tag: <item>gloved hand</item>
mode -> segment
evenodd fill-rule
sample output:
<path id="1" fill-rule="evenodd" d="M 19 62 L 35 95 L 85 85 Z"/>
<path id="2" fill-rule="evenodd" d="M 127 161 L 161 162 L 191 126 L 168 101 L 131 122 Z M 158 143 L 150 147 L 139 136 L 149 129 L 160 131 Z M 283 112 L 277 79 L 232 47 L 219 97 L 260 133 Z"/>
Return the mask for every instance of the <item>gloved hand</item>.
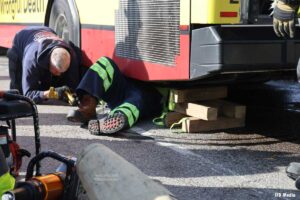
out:
<path id="1" fill-rule="evenodd" d="M 72 106 L 76 106 L 78 104 L 78 100 L 76 94 L 67 86 L 61 86 L 63 87 L 58 87 L 54 89 L 54 90 L 57 95 L 56 94 L 57 98 L 57 99 L 65 101 L 67 103 Z"/>
<path id="2" fill-rule="evenodd" d="M 48 93 L 47 92 L 45 97 L 49 99 L 55 99 L 64 100 L 64 95 L 65 97 L 64 93 L 67 91 L 71 91 L 70 90 L 68 86 L 64 86 L 60 87 L 56 87 L 58 88 L 51 87 L 49 88 Z"/>
<path id="3" fill-rule="evenodd" d="M 58 98 L 59 100 L 63 100 L 66 101 L 66 94 L 64 93 L 68 92 L 70 93 L 71 91 L 69 87 L 67 86 L 63 86 L 55 88 L 56 93 L 57 91 Z"/>
<path id="4" fill-rule="evenodd" d="M 275 0 L 273 6 L 274 6 L 273 21 L 273 27 L 275 32 L 278 37 L 284 37 L 288 36 L 291 38 L 293 38 L 295 34 L 296 14 L 297 8 L 298 10 L 299 5 L 295 3 L 293 5 L 291 4 L 283 3 L 287 1 Z"/>

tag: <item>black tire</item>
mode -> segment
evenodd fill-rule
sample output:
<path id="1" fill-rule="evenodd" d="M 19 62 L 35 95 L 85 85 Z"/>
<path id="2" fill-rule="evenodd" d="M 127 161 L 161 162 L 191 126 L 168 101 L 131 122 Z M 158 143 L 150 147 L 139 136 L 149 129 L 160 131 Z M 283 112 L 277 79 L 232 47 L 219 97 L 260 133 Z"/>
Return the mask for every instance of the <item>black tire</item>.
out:
<path id="1" fill-rule="evenodd" d="M 296 188 L 299 190 L 300 190 L 300 177 L 298 177 L 295 183 Z"/>
<path id="2" fill-rule="evenodd" d="M 49 27 L 53 29 L 58 35 L 66 41 L 71 41 L 76 45 L 74 46 L 80 47 L 80 29 L 78 13 L 75 5 L 73 1 L 71 0 L 62 0 L 64 1 L 59 0 L 55 0 L 52 5 L 49 18 Z M 74 16 L 72 16 L 72 13 L 75 13 Z"/>

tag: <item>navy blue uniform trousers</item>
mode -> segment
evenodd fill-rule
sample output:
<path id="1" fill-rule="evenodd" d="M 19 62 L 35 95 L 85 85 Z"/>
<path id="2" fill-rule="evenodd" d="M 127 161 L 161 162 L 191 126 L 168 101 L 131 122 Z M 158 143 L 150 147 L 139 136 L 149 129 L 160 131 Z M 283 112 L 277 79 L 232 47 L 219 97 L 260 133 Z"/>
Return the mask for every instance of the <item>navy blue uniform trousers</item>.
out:
<path id="1" fill-rule="evenodd" d="M 102 100 L 106 102 L 109 108 L 112 110 L 110 114 L 119 111 L 123 112 L 127 117 L 129 122 L 129 126 L 131 126 L 140 119 L 144 118 L 153 117 L 160 115 L 162 110 L 162 95 L 153 87 L 146 83 L 130 79 L 124 76 L 120 71 L 117 65 L 109 58 L 105 57 L 102 57 L 88 69 L 76 90 L 79 97 L 85 94 L 88 94 L 94 97 L 98 100 Z"/>

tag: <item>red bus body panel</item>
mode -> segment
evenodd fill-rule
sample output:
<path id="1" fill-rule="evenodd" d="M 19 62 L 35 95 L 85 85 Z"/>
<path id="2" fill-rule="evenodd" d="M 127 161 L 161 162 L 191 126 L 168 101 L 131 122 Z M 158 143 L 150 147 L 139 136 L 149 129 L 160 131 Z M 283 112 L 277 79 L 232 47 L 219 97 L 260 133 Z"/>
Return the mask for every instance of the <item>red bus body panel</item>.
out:
<path id="1" fill-rule="evenodd" d="M 81 46 L 83 51 L 86 55 L 84 57 L 84 62 L 89 65 L 90 65 L 100 57 L 105 56 L 111 57 L 118 65 L 125 74 L 130 77 L 142 80 L 149 80 L 153 81 L 158 80 L 189 80 L 189 48 L 190 50 L 189 39 L 190 41 L 189 35 L 183 33 L 180 37 L 180 56 L 177 56 L 175 63 L 176 63 L 176 66 L 167 66 L 138 60 L 122 58 L 115 55 L 115 36 L 114 31 L 108 30 L 82 29 L 81 32 L 82 41 Z"/>
<path id="2" fill-rule="evenodd" d="M 102 56 L 107 56 L 112 58 L 118 65 L 123 72 L 128 76 L 136 79 L 148 81 L 171 80 L 189 80 L 189 74 L 190 38 L 189 34 L 180 34 L 180 55 L 176 57 L 175 66 L 167 66 L 138 60 L 130 59 L 119 57 L 115 55 L 115 32 L 112 30 L 90 29 L 84 28 L 81 31 L 81 48 L 84 54 L 83 58 L 84 62 L 84 65 L 89 66 L 99 58 Z M 26 26 L 22 25 L 0 25 L 0 30 L 6 30 L 1 32 L 0 39 L 0 46 L 7 47 L 7 48 L 11 47 L 14 36 L 18 31 L 22 30 Z"/>

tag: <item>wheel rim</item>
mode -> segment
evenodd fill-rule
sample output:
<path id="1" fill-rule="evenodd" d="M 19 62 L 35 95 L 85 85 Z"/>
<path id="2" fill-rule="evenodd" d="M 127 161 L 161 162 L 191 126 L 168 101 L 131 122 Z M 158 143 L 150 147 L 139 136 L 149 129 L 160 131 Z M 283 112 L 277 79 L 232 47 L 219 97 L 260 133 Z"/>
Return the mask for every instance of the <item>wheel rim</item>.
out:
<path id="1" fill-rule="evenodd" d="M 68 41 L 69 41 L 70 37 L 70 33 L 68 27 L 68 25 L 66 17 L 62 14 L 60 14 L 56 19 L 55 23 L 54 24 L 54 29 L 59 37 L 61 37 L 63 40 Z"/>

